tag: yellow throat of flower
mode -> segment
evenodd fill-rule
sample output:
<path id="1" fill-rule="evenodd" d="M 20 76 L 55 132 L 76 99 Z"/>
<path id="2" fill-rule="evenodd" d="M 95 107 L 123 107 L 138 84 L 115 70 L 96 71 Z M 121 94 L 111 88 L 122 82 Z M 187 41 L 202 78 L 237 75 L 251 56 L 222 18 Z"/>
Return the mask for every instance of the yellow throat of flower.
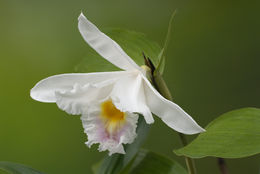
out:
<path id="1" fill-rule="evenodd" d="M 112 102 L 112 100 L 106 100 L 108 101 L 104 101 L 101 105 L 101 116 L 105 124 L 105 128 L 107 132 L 111 135 L 112 135 L 118 131 L 124 125 L 125 121 L 126 114 L 125 113 L 118 110 Z"/>
<path id="2" fill-rule="evenodd" d="M 105 119 L 111 122 L 115 122 L 122 121 L 125 119 L 125 113 L 120 111 L 121 110 L 118 110 L 112 102 L 112 100 L 106 100 L 108 101 L 104 101 L 101 105 L 101 116 Z"/>

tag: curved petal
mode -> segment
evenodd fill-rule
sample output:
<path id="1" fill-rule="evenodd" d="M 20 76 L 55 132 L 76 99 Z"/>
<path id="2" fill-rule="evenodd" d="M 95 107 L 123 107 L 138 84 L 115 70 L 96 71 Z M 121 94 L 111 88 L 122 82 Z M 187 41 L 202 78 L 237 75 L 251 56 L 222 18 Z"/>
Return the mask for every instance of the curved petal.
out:
<path id="1" fill-rule="evenodd" d="M 125 78 L 120 78 L 115 82 L 113 90 L 111 93 L 111 97 L 113 101 L 117 108 L 118 108 L 123 112 L 127 111 L 130 112 L 135 113 L 139 113 L 143 115 L 147 123 L 150 124 L 154 122 L 154 121 L 153 117 L 149 108 L 146 104 L 146 99 L 144 91 L 143 82 L 143 80 L 140 72 L 136 72 L 138 73 L 133 73 L 126 76 L 123 77 Z"/>
<path id="2" fill-rule="evenodd" d="M 109 82 L 104 84 L 104 82 L 95 85 L 89 84 L 88 84 L 84 86 L 78 85 L 80 84 L 75 84 L 72 90 L 64 92 L 60 92 L 58 91 L 55 93 L 56 97 L 56 103 L 60 109 L 61 109 L 72 115 L 78 115 L 86 113 L 89 108 L 88 106 L 90 106 L 93 101 L 102 100 L 108 97 L 108 96 L 111 92 L 113 88 L 114 83 L 113 82 Z"/>
<path id="3" fill-rule="evenodd" d="M 45 102 L 56 102 L 56 97 L 55 92 L 59 91 L 60 92 L 64 92 L 72 90 L 75 84 L 77 84 L 83 86 L 89 83 L 93 84 L 98 83 L 104 81 L 120 78 L 120 77 L 133 72 L 125 71 L 117 71 L 115 72 L 110 72 L 88 73 L 79 73 L 63 74 L 52 76 L 42 80 L 39 82 L 31 89 L 30 94 L 33 99 L 38 101 Z"/>
<path id="4" fill-rule="evenodd" d="M 177 131 L 186 134 L 194 134 L 205 131 L 205 130 L 198 125 L 192 118 L 192 117 L 187 114 L 183 109 L 174 103 L 166 99 L 159 94 L 159 93 L 143 75 L 144 83 L 145 81 L 144 86 L 147 104 L 152 112 L 153 113 L 162 119 L 168 126 Z"/>
<path id="5" fill-rule="evenodd" d="M 140 68 L 123 50 L 118 44 L 106 35 L 103 33 L 93 24 L 81 13 L 78 19 L 78 27 L 81 34 L 86 42 L 103 57 L 116 66 L 124 70 L 127 70 L 136 69 L 140 70 Z"/>

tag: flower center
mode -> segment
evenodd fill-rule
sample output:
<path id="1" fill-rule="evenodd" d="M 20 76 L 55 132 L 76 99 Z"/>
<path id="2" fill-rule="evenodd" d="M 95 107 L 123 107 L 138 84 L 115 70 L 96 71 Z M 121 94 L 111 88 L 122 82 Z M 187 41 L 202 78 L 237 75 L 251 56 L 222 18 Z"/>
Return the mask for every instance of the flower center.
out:
<path id="1" fill-rule="evenodd" d="M 107 100 L 101 104 L 101 117 L 103 118 L 104 124 L 106 131 L 107 132 L 109 137 L 118 141 L 118 134 L 124 125 L 125 124 L 125 120 L 126 114 L 117 109 L 113 103 L 112 104 L 112 100 Z"/>
<path id="2" fill-rule="evenodd" d="M 125 113 L 120 111 L 121 110 L 118 110 L 112 102 L 112 100 L 108 100 L 104 102 L 101 105 L 101 113 L 102 117 L 106 119 L 107 121 L 114 122 L 123 121 L 125 118 Z"/>

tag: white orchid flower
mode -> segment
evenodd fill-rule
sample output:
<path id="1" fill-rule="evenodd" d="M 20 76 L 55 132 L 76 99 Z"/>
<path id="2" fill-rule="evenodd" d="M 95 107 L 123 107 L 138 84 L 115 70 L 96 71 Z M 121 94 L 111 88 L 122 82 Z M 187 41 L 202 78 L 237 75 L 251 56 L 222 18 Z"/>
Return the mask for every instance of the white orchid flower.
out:
<path id="1" fill-rule="evenodd" d="M 124 71 L 88 73 L 76 73 L 55 75 L 42 80 L 33 87 L 30 94 L 32 98 L 38 101 L 57 104 L 59 108 L 70 114 L 77 115 L 82 115 L 81 118 L 83 124 L 84 130 L 88 137 L 86 144 L 90 147 L 92 144 L 99 143 L 99 151 L 103 151 L 108 150 L 110 155 L 114 153 L 125 153 L 123 144 L 128 144 L 133 142 L 136 136 L 136 130 L 138 118 L 138 113 L 144 116 L 146 123 L 150 124 L 154 122 L 152 113 L 158 116 L 166 124 L 171 128 L 179 132 L 186 134 L 194 134 L 204 131 L 187 113 L 177 105 L 161 96 L 151 84 L 146 77 L 145 71 L 134 62 L 123 50 L 117 43 L 103 33 L 82 14 L 78 17 L 78 28 L 85 41 L 104 58 Z"/>

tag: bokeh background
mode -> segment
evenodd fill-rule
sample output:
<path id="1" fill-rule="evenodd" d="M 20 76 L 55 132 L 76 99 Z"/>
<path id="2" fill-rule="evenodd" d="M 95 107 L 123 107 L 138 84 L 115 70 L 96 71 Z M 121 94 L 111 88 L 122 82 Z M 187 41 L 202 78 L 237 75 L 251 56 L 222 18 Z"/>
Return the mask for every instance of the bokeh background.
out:
<path id="1" fill-rule="evenodd" d="M 76 66 L 86 54 L 88 45 L 82 39 L 77 28 L 77 18 L 81 11 L 100 28 L 111 27 L 124 28 L 146 33 L 148 37 L 162 45 L 165 37 L 168 23 L 171 13 L 178 8 L 178 13 L 175 19 L 171 41 L 167 55 L 167 62 L 164 76 L 174 97 L 175 101 L 194 117 L 197 122 L 203 126 L 221 114 L 230 110 L 247 106 L 260 107 L 260 4 L 257 0 L 212 0 L 208 1 L 198 0 L 194 1 L 190 0 L 92 0 L 0 0 L 0 76 L 1 80 L 0 93 L 0 161 L 11 161 L 28 165 L 48 174 L 91 174 L 91 166 L 102 158 L 106 153 L 97 153 L 96 146 L 90 149 L 86 147 L 84 143 L 87 139 L 84 133 L 79 116 L 71 116 L 58 109 L 55 104 L 46 104 L 33 101 L 29 95 L 30 89 L 40 80 L 51 75 L 73 72 Z M 184 165 L 183 159 L 174 155 L 171 150 L 181 147 L 177 134 L 157 119 L 143 147 L 176 159 Z M 252 174 L 259 173 L 260 161 L 260 156 L 256 155 L 249 158 L 227 160 L 228 167 L 231 173 L 241 174 L 248 173 Z M 209 173 L 214 174 L 219 173 L 215 158 L 208 157 L 196 161 L 198 173 L 203 174 Z"/>

